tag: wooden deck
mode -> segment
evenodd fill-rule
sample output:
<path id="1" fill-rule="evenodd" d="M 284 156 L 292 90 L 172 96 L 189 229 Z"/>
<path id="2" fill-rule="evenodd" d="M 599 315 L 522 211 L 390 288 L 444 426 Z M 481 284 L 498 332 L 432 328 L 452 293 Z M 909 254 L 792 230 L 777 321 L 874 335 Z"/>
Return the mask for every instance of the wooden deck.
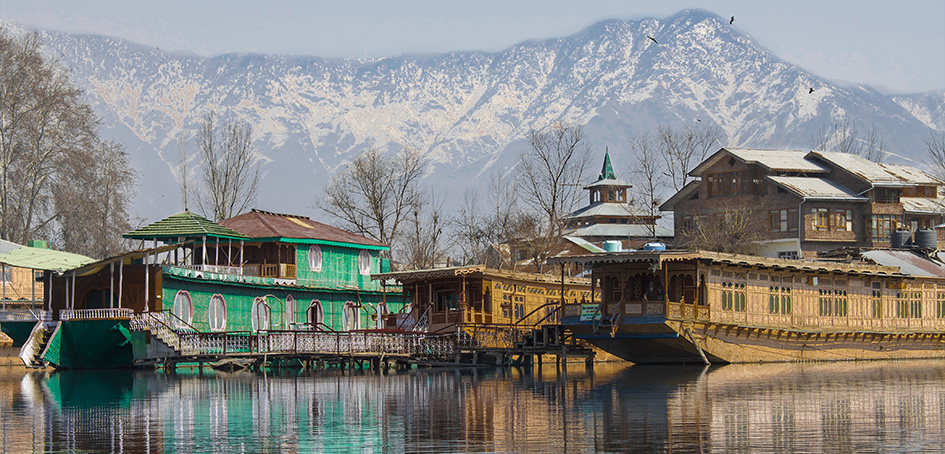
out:
<path id="1" fill-rule="evenodd" d="M 141 367 L 173 367 L 182 363 L 202 363 L 240 367 L 282 367 L 289 365 L 314 368 L 326 366 L 366 367 L 379 368 L 412 366 L 430 366 L 529 365 L 536 361 L 540 363 L 542 355 L 554 355 L 557 361 L 571 357 L 582 357 L 587 363 L 594 358 L 592 351 L 567 340 L 567 336 L 559 326 L 548 326 L 533 330 L 505 326 L 483 325 L 461 330 L 456 333 L 438 335 L 402 330 L 369 330 L 350 332 L 308 331 L 212 332 L 199 332 L 175 322 L 168 313 L 141 313 L 132 319 L 132 331 L 144 332 L 145 346 L 136 347 L 135 364 Z"/>

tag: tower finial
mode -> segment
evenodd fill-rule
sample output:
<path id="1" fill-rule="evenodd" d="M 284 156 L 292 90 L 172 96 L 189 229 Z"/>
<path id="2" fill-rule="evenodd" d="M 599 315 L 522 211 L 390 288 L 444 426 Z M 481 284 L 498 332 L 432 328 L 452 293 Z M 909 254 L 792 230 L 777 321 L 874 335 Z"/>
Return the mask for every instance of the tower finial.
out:
<path id="1" fill-rule="evenodd" d="M 599 177 L 598 181 L 606 179 L 616 179 L 614 172 L 609 155 L 609 149 L 605 146 L 605 154 L 604 161 L 601 173 Z"/>

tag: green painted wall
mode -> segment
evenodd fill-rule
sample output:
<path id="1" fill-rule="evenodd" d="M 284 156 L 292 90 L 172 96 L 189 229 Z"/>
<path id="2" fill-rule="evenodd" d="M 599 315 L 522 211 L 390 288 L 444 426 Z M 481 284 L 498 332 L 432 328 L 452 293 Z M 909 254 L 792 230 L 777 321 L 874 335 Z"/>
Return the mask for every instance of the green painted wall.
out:
<path id="1" fill-rule="evenodd" d="M 311 266 L 309 253 L 311 249 L 309 245 L 300 244 L 296 246 L 296 269 L 299 286 L 322 288 L 339 288 L 345 286 L 356 286 L 361 290 L 382 291 L 380 282 L 370 280 L 370 274 L 376 274 L 381 272 L 382 262 L 378 250 L 371 250 L 322 245 L 318 245 L 322 257 L 320 271 L 314 271 Z M 368 274 L 361 274 L 359 267 L 359 256 L 362 251 L 366 251 L 370 257 L 370 270 Z"/>
<path id="2" fill-rule="evenodd" d="M 193 305 L 193 314 L 191 325 L 200 331 L 210 331 L 209 308 L 211 298 L 215 294 L 223 295 L 226 307 L 226 331 L 252 331 L 252 308 L 255 298 L 270 295 L 265 299 L 270 308 L 270 324 L 269 329 L 278 330 L 286 329 L 286 296 L 291 295 L 295 300 L 294 318 L 296 322 L 305 322 L 307 318 L 307 311 L 312 300 L 316 299 L 321 302 L 324 315 L 323 323 L 338 331 L 344 330 L 342 314 L 346 301 L 358 301 L 356 293 L 350 290 L 291 288 L 275 286 L 263 286 L 243 285 L 198 279 L 179 278 L 165 273 L 162 279 L 164 309 L 172 309 L 178 291 L 183 290 L 189 292 Z M 358 311 L 361 329 L 374 328 L 376 324 L 371 315 L 375 313 L 374 307 L 384 299 L 384 295 L 361 292 L 360 299 L 365 308 Z M 403 306 L 400 292 L 386 296 L 388 312 L 398 312 Z M 301 325 L 295 329 L 307 329 Z M 307 270 L 307 247 L 305 265 Z"/>

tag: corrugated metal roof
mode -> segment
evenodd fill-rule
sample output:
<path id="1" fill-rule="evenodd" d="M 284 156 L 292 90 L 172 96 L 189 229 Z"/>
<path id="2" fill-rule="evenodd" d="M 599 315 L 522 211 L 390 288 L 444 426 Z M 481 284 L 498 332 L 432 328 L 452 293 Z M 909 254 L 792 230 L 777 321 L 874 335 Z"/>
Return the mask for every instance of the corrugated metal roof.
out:
<path id="1" fill-rule="evenodd" d="M 837 183 L 824 178 L 808 177 L 796 177 L 768 176 L 766 178 L 781 187 L 802 197 L 816 199 L 845 200 L 863 202 L 869 201 L 867 197 L 859 196 L 851 190 Z"/>
<path id="2" fill-rule="evenodd" d="M 594 204 L 584 207 L 572 213 L 568 218 L 574 218 L 592 216 L 621 216 L 619 217 L 637 216 L 626 203 L 609 203 L 599 202 Z"/>
<path id="3" fill-rule="evenodd" d="M 690 176 L 700 176 L 707 169 L 727 156 L 731 156 L 747 164 L 756 164 L 771 171 L 792 172 L 799 172 L 815 174 L 827 174 L 830 170 L 805 158 L 808 152 L 799 150 L 780 150 L 733 148 L 723 148 L 701 163 L 690 172 Z"/>
<path id="4" fill-rule="evenodd" d="M 387 245 L 366 237 L 312 220 L 304 216 L 274 213 L 254 209 L 250 212 L 239 215 L 221 222 L 221 224 L 251 238 L 278 238 L 308 240 L 317 240 L 368 246 L 379 248 L 388 248 Z"/>
<path id="5" fill-rule="evenodd" d="M 21 248 L 25 246 L 19 244 L 4 240 L 0 239 L 0 253 L 7 253 L 13 250 Z"/>
<path id="6" fill-rule="evenodd" d="M 876 186 L 892 186 L 937 185 L 943 184 L 940 180 L 914 167 L 902 165 L 874 163 L 860 156 L 848 153 L 817 151 L 811 151 L 810 155 L 830 163 L 834 166 L 847 172 L 866 182 Z"/>
<path id="7" fill-rule="evenodd" d="M 945 184 L 943 181 L 917 168 L 911 166 L 895 164 L 879 164 L 883 167 L 890 173 L 907 182 L 918 185 L 930 185 L 939 186 Z"/>
<path id="8" fill-rule="evenodd" d="M 22 268 L 28 268 L 36 270 L 44 270 L 60 272 L 75 269 L 96 261 L 95 259 L 81 255 L 67 252 L 48 249 L 28 247 L 20 247 L 9 252 L 0 254 L 0 263 Z"/>
<path id="9" fill-rule="evenodd" d="M 900 199 L 905 213 L 923 213 L 928 214 L 941 213 L 945 212 L 945 197 L 937 199 L 924 198 L 920 197 L 902 197 Z"/>
<path id="10" fill-rule="evenodd" d="M 600 253 L 605 252 L 603 249 L 579 237 L 569 236 L 564 236 L 563 238 L 586 250 L 587 252 L 596 253 Z"/>
<path id="11" fill-rule="evenodd" d="M 203 236 L 236 239 L 244 239 L 246 236 L 189 211 L 184 211 L 123 235 L 124 238 L 139 239 L 166 239 L 170 238 Z"/>
<path id="12" fill-rule="evenodd" d="M 567 232 L 567 235 L 573 237 L 609 237 L 617 239 L 640 238 L 652 238 L 653 235 L 649 226 L 638 224 L 595 224 L 577 228 Z M 672 238 L 674 234 L 673 230 L 667 227 L 656 225 L 656 237 L 661 238 Z"/>
<path id="13" fill-rule="evenodd" d="M 908 250 L 871 250 L 860 254 L 879 265 L 899 268 L 900 273 L 914 276 L 935 277 L 945 277 L 945 264 L 934 261 L 920 253 Z"/>

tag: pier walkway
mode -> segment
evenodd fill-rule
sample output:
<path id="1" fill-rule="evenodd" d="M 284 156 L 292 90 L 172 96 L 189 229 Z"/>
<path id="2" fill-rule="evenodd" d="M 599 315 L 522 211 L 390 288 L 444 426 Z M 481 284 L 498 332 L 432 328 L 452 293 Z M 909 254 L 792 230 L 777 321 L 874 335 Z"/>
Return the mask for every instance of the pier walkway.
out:
<path id="1" fill-rule="evenodd" d="M 537 328 L 525 329 L 503 325 L 485 325 L 469 326 L 450 334 L 441 334 L 396 330 L 364 330 L 349 332 L 315 331 L 200 332 L 182 323 L 167 312 L 135 314 L 131 321 L 131 331 L 145 332 L 146 344 L 135 351 L 135 366 L 172 368 L 181 363 L 199 363 L 231 368 L 297 365 L 314 368 L 329 365 L 379 368 L 411 366 L 504 365 L 541 363 L 543 355 L 553 355 L 557 362 L 572 357 L 581 357 L 589 364 L 595 353 L 586 347 L 575 344 L 573 338 L 557 325 L 547 325 Z"/>

